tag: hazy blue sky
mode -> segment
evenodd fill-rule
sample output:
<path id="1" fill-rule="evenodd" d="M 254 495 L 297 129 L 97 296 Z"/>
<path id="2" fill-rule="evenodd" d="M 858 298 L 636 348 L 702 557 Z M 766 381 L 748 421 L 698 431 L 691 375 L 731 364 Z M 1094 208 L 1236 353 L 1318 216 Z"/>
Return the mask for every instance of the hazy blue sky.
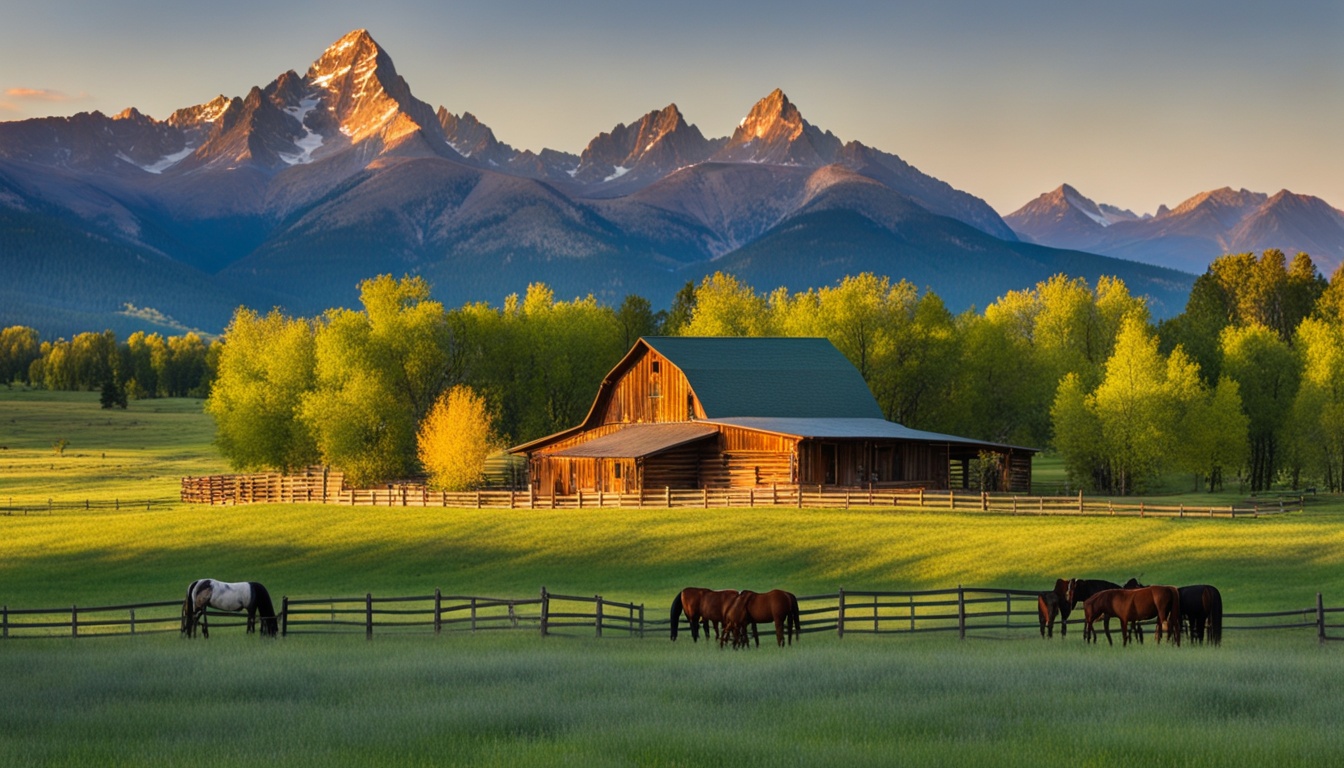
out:
<path id="1" fill-rule="evenodd" d="M 1262 2 L 1146 0 L 1106 3 L 1037 1 L 829 2 L 683 0 L 677 3 L 502 0 L 474 3 L 407 0 L 296 2 L 161 0 L 0 0 L 0 121 L 134 106 L 157 118 L 220 94 L 240 96 L 291 68 L 301 73 L 332 42 L 351 29 L 365 27 L 390 54 L 418 98 L 456 113 L 470 111 L 514 147 L 579 152 L 594 135 L 673 102 L 708 136 L 728 135 L 757 99 L 781 87 L 814 125 L 894 154 L 1007 213 L 1065 181 L 1096 200 L 1144 212 L 1220 186 L 1314 194 L 1344 209 L 1344 0 Z"/>

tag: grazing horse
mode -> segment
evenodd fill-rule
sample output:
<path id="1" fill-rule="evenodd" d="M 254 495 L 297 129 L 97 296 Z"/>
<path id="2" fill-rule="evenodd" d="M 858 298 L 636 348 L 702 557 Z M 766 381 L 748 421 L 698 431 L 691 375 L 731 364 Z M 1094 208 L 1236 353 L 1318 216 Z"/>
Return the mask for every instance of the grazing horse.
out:
<path id="1" fill-rule="evenodd" d="M 710 638 L 710 627 L 713 626 L 716 638 L 722 637 L 721 627 L 726 607 L 739 593 L 735 590 L 716 590 L 692 587 L 682 590 L 674 600 L 671 607 L 671 638 L 674 642 L 678 637 L 680 615 L 684 612 L 690 622 L 693 641 L 697 643 L 700 629 L 703 628 L 707 642 Z"/>
<path id="2" fill-rule="evenodd" d="M 1221 595 L 1218 589 L 1210 585 L 1194 585 L 1179 588 L 1181 616 L 1189 623 L 1190 641 L 1202 644 L 1207 636 L 1209 644 L 1220 645 L 1223 609 Z"/>
<path id="3" fill-rule="evenodd" d="M 1109 631 L 1109 617 L 1114 616 L 1120 621 L 1124 645 L 1129 645 L 1133 623 L 1149 619 L 1156 619 L 1156 639 L 1160 643 L 1164 630 L 1176 645 L 1180 646 L 1180 597 L 1177 588 L 1168 586 L 1150 586 L 1132 589 L 1105 590 L 1090 597 L 1084 603 L 1086 621 L 1085 638 L 1090 636 L 1095 643 L 1096 635 L 1093 625 L 1097 618 L 1104 618 L 1103 626 L 1108 638 L 1108 644 L 1113 644 Z"/>
<path id="4" fill-rule="evenodd" d="M 1039 593 L 1038 598 L 1038 609 L 1040 625 L 1040 631 L 1043 638 L 1052 638 L 1055 619 L 1058 615 L 1061 632 L 1061 637 L 1065 637 L 1067 630 L 1067 622 L 1073 606 L 1069 605 L 1067 593 L 1068 583 L 1062 579 L 1057 579 L 1053 590 Z"/>
<path id="5" fill-rule="evenodd" d="M 194 637 L 198 625 L 204 638 L 208 638 L 207 608 L 235 612 L 246 610 L 247 614 L 246 633 L 255 631 L 258 613 L 261 618 L 261 632 L 263 636 L 274 636 L 278 634 L 278 622 L 269 593 L 263 585 L 257 582 L 224 582 L 212 579 L 199 579 L 188 586 L 183 605 L 181 634 L 186 637 Z"/>
<path id="6" fill-rule="evenodd" d="M 749 646 L 746 629 L 749 624 L 757 648 L 759 645 L 757 622 L 770 621 L 774 623 L 778 646 L 784 647 L 787 641 L 790 646 L 796 636 L 800 639 L 800 613 L 796 596 L 787 591 L 775 589 L 765 593 L 756 593 L 749 590 L 742 591 L 729 605 L 725 614 L 724 629 L 720 636 L 720 648 L 731 639 L 734 648 Z"/>
<path id="7" fill-rule="evenodd" d="M 697 643 L 702 625 L 708 641 L 711 622 L 702 615 L 701 601 L 704 594 L 712 591 L 705 588 L 688 587 L 682 590 L 674 599 L 671 606 L 670 622 L 671 626 L 671 640 L 675 641 L 678 635 L 680 618 L 684 611 L 690 626 L 690 630 L 693 642 Z"/>

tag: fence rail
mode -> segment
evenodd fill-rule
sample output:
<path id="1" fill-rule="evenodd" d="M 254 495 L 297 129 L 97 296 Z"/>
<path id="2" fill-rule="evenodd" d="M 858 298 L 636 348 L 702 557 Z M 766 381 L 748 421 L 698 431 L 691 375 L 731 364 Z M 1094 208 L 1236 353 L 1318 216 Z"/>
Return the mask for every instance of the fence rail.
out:
<path id="1" fill-rule="evenodd" d="M 55 500 L 50 498 L 43 500 L 18 500 L 11 499 L 0 500 L 0 515 L 12 516 L 45 515 L 60 513 L 101 510 L 108 511 L 165 509 L 181 503 L 181 498 L 161 497 L 157 498 L 136 500 L 123 499 L 101 500 Z"/>
<path id="2" fill-rule="evenodd" d="M 366 637 L 506 630 L 536 632 L 543 636 L 577 636 L 633 638 L 667 637 L 671 619 L 660 606 L 657 619 L 646 615 L 645 605 L 609 600 L 602 597 L 552 594 L 543 587 L 537 597 L 513 598 L 433 594 L 381 597 L 372 595 L 319 598 L 282 598 L 278 620 L 281 635 L 362 635 Z M 902 591 L 839 590 L 835 593 L 799 596 L 800 629 L 803 634 L 821 633 L 887 635 L 956 634 L 958 638 L 1028 636 L 1039 632 L 1036 601 L 1039 591 L 961 586 L 954 589 Z M 104 606 L 21 609 L 0 606 L 0 639 L 106 637 L 173 633 L 180 630 L 181 600 Z M 1326 607 L 1319 592 L 1314 606 L 1269 612 L 1224 614 L 1223 632 L 1253 632 L 1314 629 L 1319 643 L 1344 640 L 1344 607 Z M 209 621 L 216 629 L 245 626 L 242 614 L 209 612 Z M 1075 617 L 1067 625 L 1075 628 L 1083 623 Z"/>
<path id="3" fill-rule="evenodd" d="M 1128 502 L 1074 496 L 1036 496 L 966 491 L 935 491 L 917 488 L 843 487 L 808 485 L 777 485 L 708 489 L 646 489 L 637 493 L 592 491 L 566 495 L 540 496 L 533 491 L 487 490 L 464 492 L 433 491 L 423 484 L 407 483 L 372 489 L 348 489 L 340 472 L 311 470 L 299 475 L 263 474 L 223 475 L 182 478 L 180 497 L 182 502 L 221 505 L 264 503 L 324 503 L 351 506 L 522 509 L 675 508 L 768 507 L 847 508 L 858 507 L 907 508 L 1030 515 L 1165 517 L 1250 517 L 1302 510 L 1304 495 L 1249 500 L 1229 505 L 1154 504 L 1146 501 Z"/>

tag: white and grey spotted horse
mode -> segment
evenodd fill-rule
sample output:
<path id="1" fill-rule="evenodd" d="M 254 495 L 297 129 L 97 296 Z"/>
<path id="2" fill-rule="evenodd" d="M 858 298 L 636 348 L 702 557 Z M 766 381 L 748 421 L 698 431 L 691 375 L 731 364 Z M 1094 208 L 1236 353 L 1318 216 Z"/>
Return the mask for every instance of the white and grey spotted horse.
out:
<path id="1" fill-rule="evenodd" d="M 257 582 L 225 582 L 208 578 L 194 581 L 189 585 L 183 605 L 181 633 L 185 637 L 194 637 L 198 626 L 203 637 L 208 638 L 207 608 L 212 608 L 220 611 L 247 612 L 247 632 L 251 634 L 255 630 L 259 613 L 261 622 L 261 635 L 266 636 L 278 635 L 278 621 L 269 593 L 263 585 Z"/>

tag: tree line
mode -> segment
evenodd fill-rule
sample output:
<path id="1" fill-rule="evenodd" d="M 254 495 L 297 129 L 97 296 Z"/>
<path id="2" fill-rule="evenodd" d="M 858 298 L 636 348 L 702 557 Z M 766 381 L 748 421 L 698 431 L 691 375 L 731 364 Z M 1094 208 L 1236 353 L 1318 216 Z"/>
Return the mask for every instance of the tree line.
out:
<path id="1" fill-rule="evenodd" d="M 119 400 L 164 397 L 206 397 L 214 374 L 215 361 L 221 348 L 219 340 L 208 342 L 196 333 L 165 337 L 157 333 L 136 332 L 120 343 L 113 331 L 79 333 L 70 339 L 42 340 L 35 329 L 25 326 L 12 326 L 0 330 L 0 382 L 26 384 L 54 390 L 81 391 L 97 390 L 114 391 Z"/>
<path id="2" fill-rule="evenodd" d="M 952 314 L 935 293 L 868 273 L 805 292 L 761 292 L 722 272 L 685 285 L 665 312 L 636 295 L 611 308 L 590 297 L 561 301 L 542 283 L 495 306 L 476 302 L 452 310 L 433 300 L 423 278 L 382 276 L 360 284 L 360 309 L 334 309 L 312 319 L 240 308 L 217 343 L 145 337 L 119 346 L 104 333 L 51 344 L 11 343 L 11 328 L 0 337 L 0 374 L 12 379 L 26 348 L 34 384 L 94 387 L 108 371 L 70 361 L 101 357 L 134 397 L 179 393 L 193 379 L 173 372 L 167 361 L 198 359 L 201 378 L 184 393 L 208 393 L 206 409 L 216 419 L 218 447 L 239 470 L 290 469 L 320 463 L 341 468 L 357 484 L 411 476 L 439 466 L 480 466 L 477 454 L 464 461 L 443 453 L 523 442 L 571 427 L 583 419 L 604 376 L 641 335 L 823 336 L 831 340 L 862 373 L 887 418 L 911 427 L 1013 445 L 1056 449 L 1074 487 L 1115 494 L 1141 493 L 1166 472 L 1183 471 L 1193 484 L 1216 491 L 1229 481 L 1256 492 L 1278 483 L 1340 489 L 1344 482 L 1344 275 L 1325 280 L 1305 253 L 1290 261 L 1273 251 L 1222 256 L 1197 279 L 1183 314 L 1155 324 L 1143 299 L 1113 277 L 1089 281 L 1058 275 L 1027 289 L 1009 292 L 985 308 Z M 479 481 L 469 470 L 444 488 Z"/>

